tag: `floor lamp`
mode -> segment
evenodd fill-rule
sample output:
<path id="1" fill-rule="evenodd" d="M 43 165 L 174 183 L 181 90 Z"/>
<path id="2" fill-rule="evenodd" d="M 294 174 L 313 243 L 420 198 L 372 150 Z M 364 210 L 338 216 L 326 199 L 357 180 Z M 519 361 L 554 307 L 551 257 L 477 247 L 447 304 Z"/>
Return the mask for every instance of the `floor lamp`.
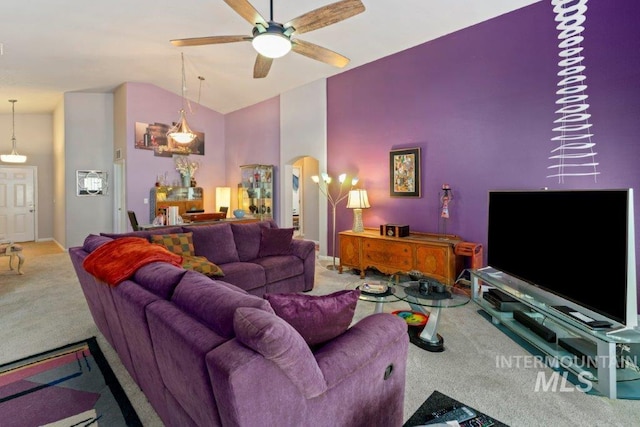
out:
<path id="1" fill-rule="evenodd" d="M 336 250 L 336 206 L 347 197 L 349 193 L 344 191 L 344 185 L 347 175 L 343 173 L 338 177 L 339 185 L 339 190 L 337 196 L 333 197 L 330 191 L 329 185 L 331 184 L 332 178 L 326 173 L 321 173 L 321 177 L 315 175 L 310 178 L 318 185 L 320 190 L 327 198 L 332 208 L 332 220 L 333 242 L 333 264 L 326 267 L 331 270 L 336 270 L 335 256 Z M 358 177 L 353 177 L 351 184 L 353 187 L 358 181 Z"/>

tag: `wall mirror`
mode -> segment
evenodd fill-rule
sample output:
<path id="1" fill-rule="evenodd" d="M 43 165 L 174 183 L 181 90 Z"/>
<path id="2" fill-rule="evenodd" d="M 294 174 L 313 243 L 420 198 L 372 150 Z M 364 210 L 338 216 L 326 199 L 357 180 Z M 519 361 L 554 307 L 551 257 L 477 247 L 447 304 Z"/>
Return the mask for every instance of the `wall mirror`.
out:
<path id="1" fill-rule="evenodd" d="M 107 182 L 108 175 L 106 171 L 90 170 L 76 170 L 77 192 L 77 196 L 85 196 L 106 195 L 108 187 L 108 180 Z"/>

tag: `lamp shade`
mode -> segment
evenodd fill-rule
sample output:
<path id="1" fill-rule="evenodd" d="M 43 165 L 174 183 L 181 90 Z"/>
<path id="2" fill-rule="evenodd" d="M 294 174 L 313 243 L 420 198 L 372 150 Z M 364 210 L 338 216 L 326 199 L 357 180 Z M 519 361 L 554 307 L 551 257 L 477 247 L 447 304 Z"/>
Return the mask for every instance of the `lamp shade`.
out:
<path id="1" fill-rule="evenodd" d="M 368 200 L 367 190 L 355 189 L 357 190 L 350 190 L 348 197 L 347 208 L 358 209 L 369 208 L 371 207 Z"/>
<path id="2" fill-rule="evenodd" d="M 231 199 L 231 187 L 215 187 L 216 192 L 215 205 L 216 212 L 220 212 L 222 207 L 226 207 L 227 209 L 230 207 Z"/>

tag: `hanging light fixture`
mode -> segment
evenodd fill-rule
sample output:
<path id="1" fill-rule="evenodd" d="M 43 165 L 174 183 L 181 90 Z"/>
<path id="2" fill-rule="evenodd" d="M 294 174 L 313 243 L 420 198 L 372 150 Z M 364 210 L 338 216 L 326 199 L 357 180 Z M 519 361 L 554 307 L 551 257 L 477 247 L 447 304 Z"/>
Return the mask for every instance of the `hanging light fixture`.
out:
<path id="1" fill-rule="evenodd" d="M 196 137 L 196 135 L 189 127 L 186 120 L 185 103 L 185 96 L 186 80 L 184 62 L 184 56 L 181 52 L 182 64 L 182 107 L 180 110 L 180 117 L 177 123 L 167 132 L 167 136 L 171 138 L 178 143 L 183 144 L 191 143 Z"/>
<path id="2" fill-rule="evenodd" d="M 285 55 L 292 49 L 292 45 L 290 36 L 296 30 L 292 27 L 285 29 L 283 25 L 273 21 L 273 0 L 270 0 L 270 20 L 265 24 L 261 23 L 257 23 L 253 30 L 253 35 L 252 44 L 255 50 L 261 55 L 265 57 L 274 59 L 279 58 Z"/>
<path id="3" fill-rule="evenodd" d="M 13 99 L 8 101 L 12 103 L 12 150 L 11 154 L 6 154 L 0 155 L 0 159 L 2 162 L 13 163 L 23 163 L 27 161 L 27 156 L 18 154 L 16 147 L 15 128 L 15 103 L 18 100 Z"/>
<path id="4" fill-rule="evenodd" d="M 258 25 L 253 29 L 253 36 L 252 44 L 255 50 L 261 55 L 270 58 L 279 58 L 285 55 L 291 50 L 292 46 L 291 40 L 287 35 L 282 25 L 271 21 L 266 29 L 262 26 Z"/>

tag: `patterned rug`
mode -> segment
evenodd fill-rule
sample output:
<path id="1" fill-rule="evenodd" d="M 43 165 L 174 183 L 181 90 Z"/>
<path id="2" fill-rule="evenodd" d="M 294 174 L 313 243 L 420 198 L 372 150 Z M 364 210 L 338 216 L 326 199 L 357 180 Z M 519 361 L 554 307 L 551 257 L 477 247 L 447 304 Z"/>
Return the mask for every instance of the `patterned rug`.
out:
<path id="1" fill-rule="evenodd" d="M 50 426 L 143 426 L 98 346 L 96 339 L 93 337 L 87 340 L 71 344 L 12 362 L 0 366 L 0 426 L 5 427 Z"/>

